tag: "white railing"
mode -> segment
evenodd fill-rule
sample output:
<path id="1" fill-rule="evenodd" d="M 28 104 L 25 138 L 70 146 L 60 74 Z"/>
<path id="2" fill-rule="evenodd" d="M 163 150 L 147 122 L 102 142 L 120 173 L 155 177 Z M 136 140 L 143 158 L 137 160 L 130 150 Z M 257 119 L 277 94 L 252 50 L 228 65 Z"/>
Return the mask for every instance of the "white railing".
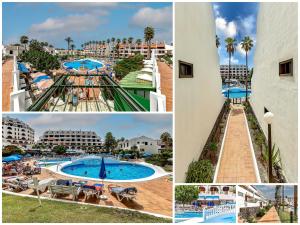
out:
<path id="1" fill-rule="evenodd" d="M 156 88 L 156 92 L 150 92 L 150 111 L 166 112 L 166 96 L 161 93 L 161 88 L 160 75 L 157 63 L 156 55 L 156 51 L 154 50 L 152 50 L 151 59 L 153 63 L 152 82 L 152 86 Z"/>
<path id="2" fill-rule="evenodd" d="M 227 204 L 229 205 L 224 205 L 216 206 L 212 208 L 207 209 L 206 207 L 203 211 L 203 213 L 204 221 L 211 218 L 226 214 L 231 213 L 235 213 L 236 205 L 234 204 Z"/>

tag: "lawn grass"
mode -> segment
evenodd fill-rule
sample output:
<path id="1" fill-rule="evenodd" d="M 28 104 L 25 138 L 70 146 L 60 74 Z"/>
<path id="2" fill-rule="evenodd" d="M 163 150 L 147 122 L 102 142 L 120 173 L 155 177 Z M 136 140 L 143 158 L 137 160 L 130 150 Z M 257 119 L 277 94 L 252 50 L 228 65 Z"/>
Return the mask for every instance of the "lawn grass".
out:
<path id="1" fill-rule="evenodd" d="M 290 223 L 290 213 L 286 211 L 283 211 L 281 207 L 278 211 L 278 214 L 280 218 L 281 223 Z M 297 218 L 294 217 L 293 222 L 296 223 L 297 223 Z"/>
<path id="2" fill-rule="evenodd" d="M 42 200 L 42 206 L 40 207 L 37 199 L 33 198 L 16 196 L 2 193 L 2 209 L 3 223 L 79 223 L 172 223 L 171 219 L 166 219 L 131 211 L 125 210 L 108 208 L 83 205 L 60 202 L 48 200 Z"/>

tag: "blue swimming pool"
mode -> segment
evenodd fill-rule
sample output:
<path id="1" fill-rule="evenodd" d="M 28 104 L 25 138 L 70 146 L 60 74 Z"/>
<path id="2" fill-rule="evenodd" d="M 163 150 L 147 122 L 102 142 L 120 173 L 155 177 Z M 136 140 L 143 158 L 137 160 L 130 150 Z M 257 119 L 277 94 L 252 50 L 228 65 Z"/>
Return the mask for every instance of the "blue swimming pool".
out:
<path id="1" fill-rule="evenodd" d="M 148 177 L 155 173 L 154 169 L 150 168 L 150 167 L 134 163 L 130 163 L 117 161 L 110 161 L 105 162 L 106 174 L 106 179 L 113 180 L 129 180 L 140 179 Z M 67 174 L 76 176 L 92 178 L 99 179 L 99 174 L 101 166 L 101 160 L 97 159 L 80 159 L 82 160 L 67 165 L 62 168 L 61 171 Z"/>
<path id="2" fill-rule="evenodd" d="M 81 68 L 89 70 L 99 69 L 103 67 L 103 64 L 100 62 L 95 60 L 87 59 L 80 59 L 82 60 L 78 60 L 67 62 L 66 62 L 63 64 L 65 68 L 67 68 L 79 70 Z"/>
<path id="3" fill-rule="evenodd" d="M 175 213 L 175 218 L 188 218 L 186 219 L 194 218 L 198 217 L 198 218 L 203 216 L 203 213 L 202 212 L 192 211 L 184 211 L 186 212 L 182 212 L 178 213 L 180 212 Z"/>
<path id="4" fill-rule="evenodd" d="M 220 216 L 205 220 L 205 223 L 236 223 L 236 217 L 235 213 L 230 213 L 232 214 L 228 214 Z"/>
<path id="5" fill-rule="evenodd" d="M 244 88 L 236 87 L 233 87 L 229 88 L 229 98 L 245 98 L 246 96 L 246 90 Z M 228 93 L 227 88 L 226 88 L 222 90 L 222 94 L 226 97 L 228 97 Z M 251 94 L 251 90 L 248 90 L 248 98 Z"/>

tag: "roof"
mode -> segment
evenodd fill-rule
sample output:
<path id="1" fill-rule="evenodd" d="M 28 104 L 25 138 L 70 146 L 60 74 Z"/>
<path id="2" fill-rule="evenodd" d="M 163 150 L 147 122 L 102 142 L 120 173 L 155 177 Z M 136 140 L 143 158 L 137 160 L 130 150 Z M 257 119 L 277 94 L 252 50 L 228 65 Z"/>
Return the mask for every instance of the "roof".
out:
<path id="1" fill-rule="evenodd" d="M 148 81 L 142 81 L 139 79 L 137 79 L 138 75 L 142 74 L 142 72 L 138 71 L 134 71 L 136 72 L 131 72 L 124 77 L 120 82 L 120 86 L 124 88 L 146 88 L 153 89 L 152 84 L 152 82 Z"/>

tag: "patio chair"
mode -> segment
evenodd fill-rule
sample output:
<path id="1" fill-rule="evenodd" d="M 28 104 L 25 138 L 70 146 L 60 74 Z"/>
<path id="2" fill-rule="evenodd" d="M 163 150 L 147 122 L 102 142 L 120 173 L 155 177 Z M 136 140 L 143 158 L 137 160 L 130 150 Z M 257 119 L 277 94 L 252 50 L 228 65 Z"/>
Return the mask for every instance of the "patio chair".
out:
<path id="1" fill-rule="evenodd" d="M 73 200 L 77 200 L 79 195 L 81 191 L 81 188 L 79 187 L 73 186 L 55 185 L 50 185 L 49 188 L 51 195 L 52 198 L 57 197 L 59 195 L 71 195 Z"/>
<path id="2" fill-rule="evenodd" d="M 126 188 L 119 186 L 115 186 L 109 185 L 108 188 L 109 192 L 117 197 L 118 201 L 120 201 L 120 202 L 125 199 L 129 201 L 131 201 L 135 199 L 137 194 L 137 189 L 134 187 L 130 187 Z"/>
<path id="3" fill-rule="evenodd" d="M 45 192 L 47 188 L 51 185 L 55 183 L 55 179 L 52 178 L 48 178 L 48 179 L 41 180 L 38 182 L 38 186 L 35 186 L 33 181 L 30 183 L 29 183 L 28 187 L 33 189 L 33 190 L 37 192 L 37 191 L 41 192 Z"/>

